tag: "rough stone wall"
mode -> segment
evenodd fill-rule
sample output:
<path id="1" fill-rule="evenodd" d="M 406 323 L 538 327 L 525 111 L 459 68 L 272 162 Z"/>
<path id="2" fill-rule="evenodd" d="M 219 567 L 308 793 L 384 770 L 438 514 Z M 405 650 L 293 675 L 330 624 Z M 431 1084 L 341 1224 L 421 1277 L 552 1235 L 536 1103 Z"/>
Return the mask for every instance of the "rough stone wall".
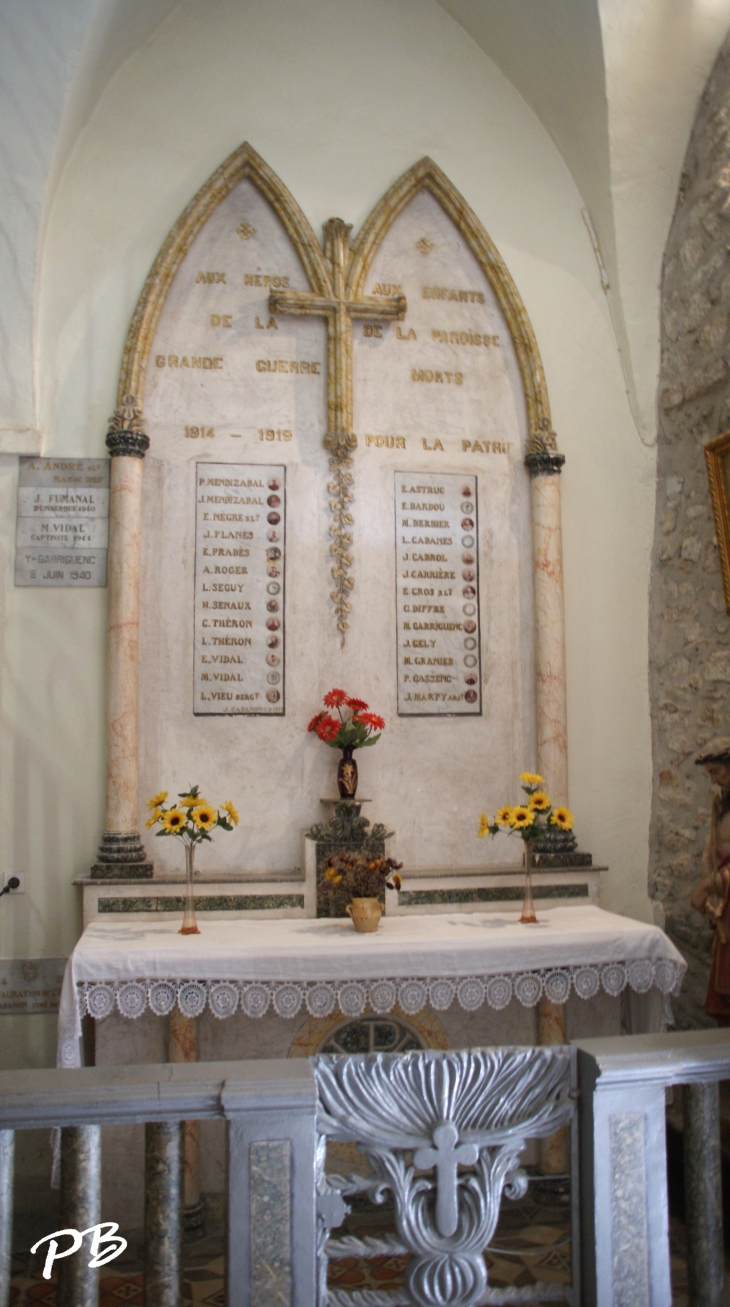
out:
<path id="1" fill-rule="evenodd" d="M 650 686 L 652 710 L 654 781 L 649 887 L 658 919 L 683 952 L 690 966 L 683 994 L 676 1007 L 680 1027 L 715 1025 L 703 1012 L 712 937 L 705 920 L 690 907 L 687 899 L 700 877 L 700 858 L 709 825 L 711 787 L 703 769 L 695 767 L 693 759 L 712 735 L 730 734 L 730 619 L 726 612 L 702 445 L 730 427 L 730 339 L 728 335 L 730 304 L 730 41 L 728 37 L 705 88 L 685 162 L 676 210 L 665 256 L 662 292 L 662 354 L 659 396 L 657 504 L 650 602 Z"/>

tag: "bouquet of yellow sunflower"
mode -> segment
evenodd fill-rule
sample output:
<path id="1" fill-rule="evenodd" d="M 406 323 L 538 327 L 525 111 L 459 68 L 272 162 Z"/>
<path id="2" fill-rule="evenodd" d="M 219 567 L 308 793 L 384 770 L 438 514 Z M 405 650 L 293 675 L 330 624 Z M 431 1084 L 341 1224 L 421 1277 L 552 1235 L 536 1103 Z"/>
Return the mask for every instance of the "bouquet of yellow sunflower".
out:
<path id="1" fill-rule="evenodd" d="M 550 798 L 543 790 L 544 778 L 534 773 L 524 772 L 520 774 L 521 787 L 528 798 L 517 806 L 504 805 L 498 809 L 492 823 L 485 812 L 481 814 L 478 834 L 480 838 L 488 834 L 493 836 L 501 831 L 518 835 L 527 843 L 544 836 L 547 829 L 556 828 L 562 831 L 571 831 L 574 823 L 573 813 L 565 805 L 553 808 Z"/>
<path id="2" fill-rule="evenodd" d="M 154 833 L 158 836 L 174 835 L 191 844 L 211 839 L 210 831 L 218 827 L 230 832 L 239 823 L 239 814 L 230 800 L 216 808 L 205 800 L 197 785 L 178 795 L 178 802 L 166 808 L 163 806 L 168 796 L 168 791 L 159 792 L 148 801 L 150 815 L 146 823 L 148 829 L 159 823 L 162 828 Z"/>
<path id="3" fill-rule="evenodd" d="M 498 809 L 492 823 L 485 812 L 481 814 L 478 834 L 481 838 L 488 834 L 494 836 L 501 831 L 511 834 L 517 834 L 524 842 L 525 889 L 520 923 L 525 924 L 537 924 L 537 919 L 534 908 L 531 882 L 532 862 L 532 842 L 545 835 L 550 828 L 568 832 L 572 830 L 574 820 L 571 811 L 563 806 L 553 806 L 549 797 L 543 789 L 544 778 L 537 774 L 525 772 L 520 774 L 521 785 L 527 800 L 516 806 L 506 805 Z"/>
<path id="4" fill-rule="evenodd" d="M 217 827 L 230 831 L 239 823 L 239 814 L 230 800 L 216 808 L 207 802 L 197 785 L 178 795 L 178 802 L 165 807 L 169 792 L 161 791 L 148 801 L 150 815 L 146 823 L 148 830 L 157 824 L 161 827 L 155 834 L 159 836 L 176 836 L 181 839 L 185 850 L 186 874 L 185 902 L 183 922 L 180 933 L 185 935 L 200 933 L 195 919 L 195 904 L 193 886 L 195 846 L 202 841 L 211 841 L 210 832 Z"/>

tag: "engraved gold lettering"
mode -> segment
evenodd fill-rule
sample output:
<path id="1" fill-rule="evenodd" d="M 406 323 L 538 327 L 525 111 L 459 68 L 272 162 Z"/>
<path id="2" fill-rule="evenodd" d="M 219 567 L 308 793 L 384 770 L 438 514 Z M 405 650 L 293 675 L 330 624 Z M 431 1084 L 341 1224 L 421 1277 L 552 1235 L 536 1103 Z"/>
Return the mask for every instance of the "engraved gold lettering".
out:
<path id="1" fill-rule="evenodd" d="M 192 367 L 204 370 L 223 370 L 223 357 L 191 356 L 192 361 Z M 161 368 L 167 366 L 171 368 L 191 367 L 187 356 L 179 356 L 171 354 L 166 359 L 164 355 L 156 355 L 156 365 Z"/>
<path id="2" fill-rule="evenodd" d="M 232 315 L 211 314 L 211 326 L 216 327 L 232 327 Z"/>
<path id="3" fill-rule="evenodd" d="M 285 373 L 292 373 L 320 375 L 320 362 L 301 362 L 294 360 L 272 360 L 258 359 L 255 364 L 256 370 L 260 372 Z"/>
<path id="4" fill-rule="evenodd" d="M 404 437 L 400 436 L 366 435 L 365 439 L 367 447 L 406 449 L 406 441 Z"/>
<path id="5" fill-rule="evenodd" d="M 259 440 L 268 442 L 277 441 L 289 442 L 292 438 L 292 431 L 289 429 L 258 429 Z"/>
<path id="6" fill-rule="evenodd" d="M 421 291 L 424 299 L 448 300 L 460 302 L 484 304 L 485 300 L 484 293 L 480 291 L 468 290 L 460 290 L 449 288 L 430 286 L 424 286 Z"/>
<path id="7" fill-rule="evenodd" d="M 381 296 L 385 297 L 402 295 L 403 293 L 401 286 L 397 284 L 384 284 L 376 283 L 371 294 L 375 296 Z"/>
<path id="8" fill-rule="evenodd" d="M 364 324 L 364 337 L 371 337 L 382 338 L 382 331 L 380 326 L 375 324 Z"/>
<path id="9" fill-rule="evenodd" d="M 403 334 L 400 326 L 397 326 L 396 337 L 399 340 L 405 341 L 416 340 L 417 338 L 416 334 L 413 328 L 409 328 L 407 335 Z"/>
<path id="10" fill-rule="evenodd" d="M 260 286 L 269 287 L 277 289 L 289 289 L 289 277 L 269 274 L 244 274 L 244 286 Z"/>
<path id="11" fill-rule="evenodd" d="M 481 346 L 488 348 L 499 345 L 499 336 L 467 331 L 449 331 L 438 329 L 432 329 L 432 340 L 442 343 L 454 345 L 466 345 Z"/>
<path id="12" fill-rule="evenodd" d="M 432 445 L 429 445 L 428 441 L 424 438 L 422 441 L 423 449 L 431 452 L 437 450 L 443 451 L 443 446 L 440 440 L 436 439 Z M 437 523 L 425 522 L 424 525 L 438 525 Z M 444 522 L 443 525 L 447 526 L 449 522 Z M 416 525 L 415 521 L 412 525 Z"/>
<path id="13" fill-rule="evenodd" d="M 203 438 L 213 438 L 215 434 L 214 428 L 201 426 L 185 426 L 185 437 L 190 439 Z"/>
<path id="14" fill-rule="evenodd" d="M 445 378 L 447 384 L 454 384 L 459 385 L 463 384 L 463 374 L 460 372 L 454 372 L 436 371 L 428 369 L 411 369 L 411 380 L 417 382 L 430 383 L 434 382 L 443 384 Z"/>
<path id="15" fill-rule="evenodd" d="M 501 441 L 473 441 L 462 439 L 462 452 L 481 453 L 487 454 L 491 453 L 500 454 L 508 454 L 512 446 L 513 442 Z"/>
<path id="16" fill-rule="evenodd" d="M 200 271 L 196 278 L 196 283 L 201 283 L 214 284 L 221 283 L 225 284 L 226 273 L 223 271 Z"/>

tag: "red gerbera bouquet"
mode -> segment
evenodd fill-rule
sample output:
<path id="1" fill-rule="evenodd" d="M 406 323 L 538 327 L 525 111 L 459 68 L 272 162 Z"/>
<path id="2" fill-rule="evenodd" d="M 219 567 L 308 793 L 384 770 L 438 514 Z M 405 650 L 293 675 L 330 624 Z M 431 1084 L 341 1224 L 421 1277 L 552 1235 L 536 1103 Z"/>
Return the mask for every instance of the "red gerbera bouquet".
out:
<path id="1" fill-rule="evenodd" d="M 307 730 L 316 734 L 325 743 L 335 748 L 360 748 L 375 745 L 386 725 L 383 718 L 369 711 L 365 701 L 347 695 L 344 690 L 333 688 L 324 697 L 325 709 L 336 709 L 338 718 L 323 709 L 310 720 Z"/>

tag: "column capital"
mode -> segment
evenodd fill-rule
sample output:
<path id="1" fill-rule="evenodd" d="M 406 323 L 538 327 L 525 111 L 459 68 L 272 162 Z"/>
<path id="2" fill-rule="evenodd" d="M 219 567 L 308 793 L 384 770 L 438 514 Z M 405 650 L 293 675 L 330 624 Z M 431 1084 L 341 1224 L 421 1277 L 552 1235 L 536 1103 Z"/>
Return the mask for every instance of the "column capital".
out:
<path id="1" fill-rule="evenodd" d="M 142 412 L 136 405 L 136 397 L 129 394 L 123 397 L 122 403 L 115 408 L 114 414 L 110 417 L 106 443 L 112 457 L 125 456 L 143 459 L 150 444 L 149 438 L 143 430 Z"/>
<path id="2" fill-rule="evenodd" d="M 558 451 L 556 433 L 552 430 L 549 418 L 543 416 L 538 423 L 538 428 L 531 433 L 528 439 L 525 460 L 525 464 L 533 477 L 540 475 L 555 475 L 560 474 L 566 457 Z"/>

